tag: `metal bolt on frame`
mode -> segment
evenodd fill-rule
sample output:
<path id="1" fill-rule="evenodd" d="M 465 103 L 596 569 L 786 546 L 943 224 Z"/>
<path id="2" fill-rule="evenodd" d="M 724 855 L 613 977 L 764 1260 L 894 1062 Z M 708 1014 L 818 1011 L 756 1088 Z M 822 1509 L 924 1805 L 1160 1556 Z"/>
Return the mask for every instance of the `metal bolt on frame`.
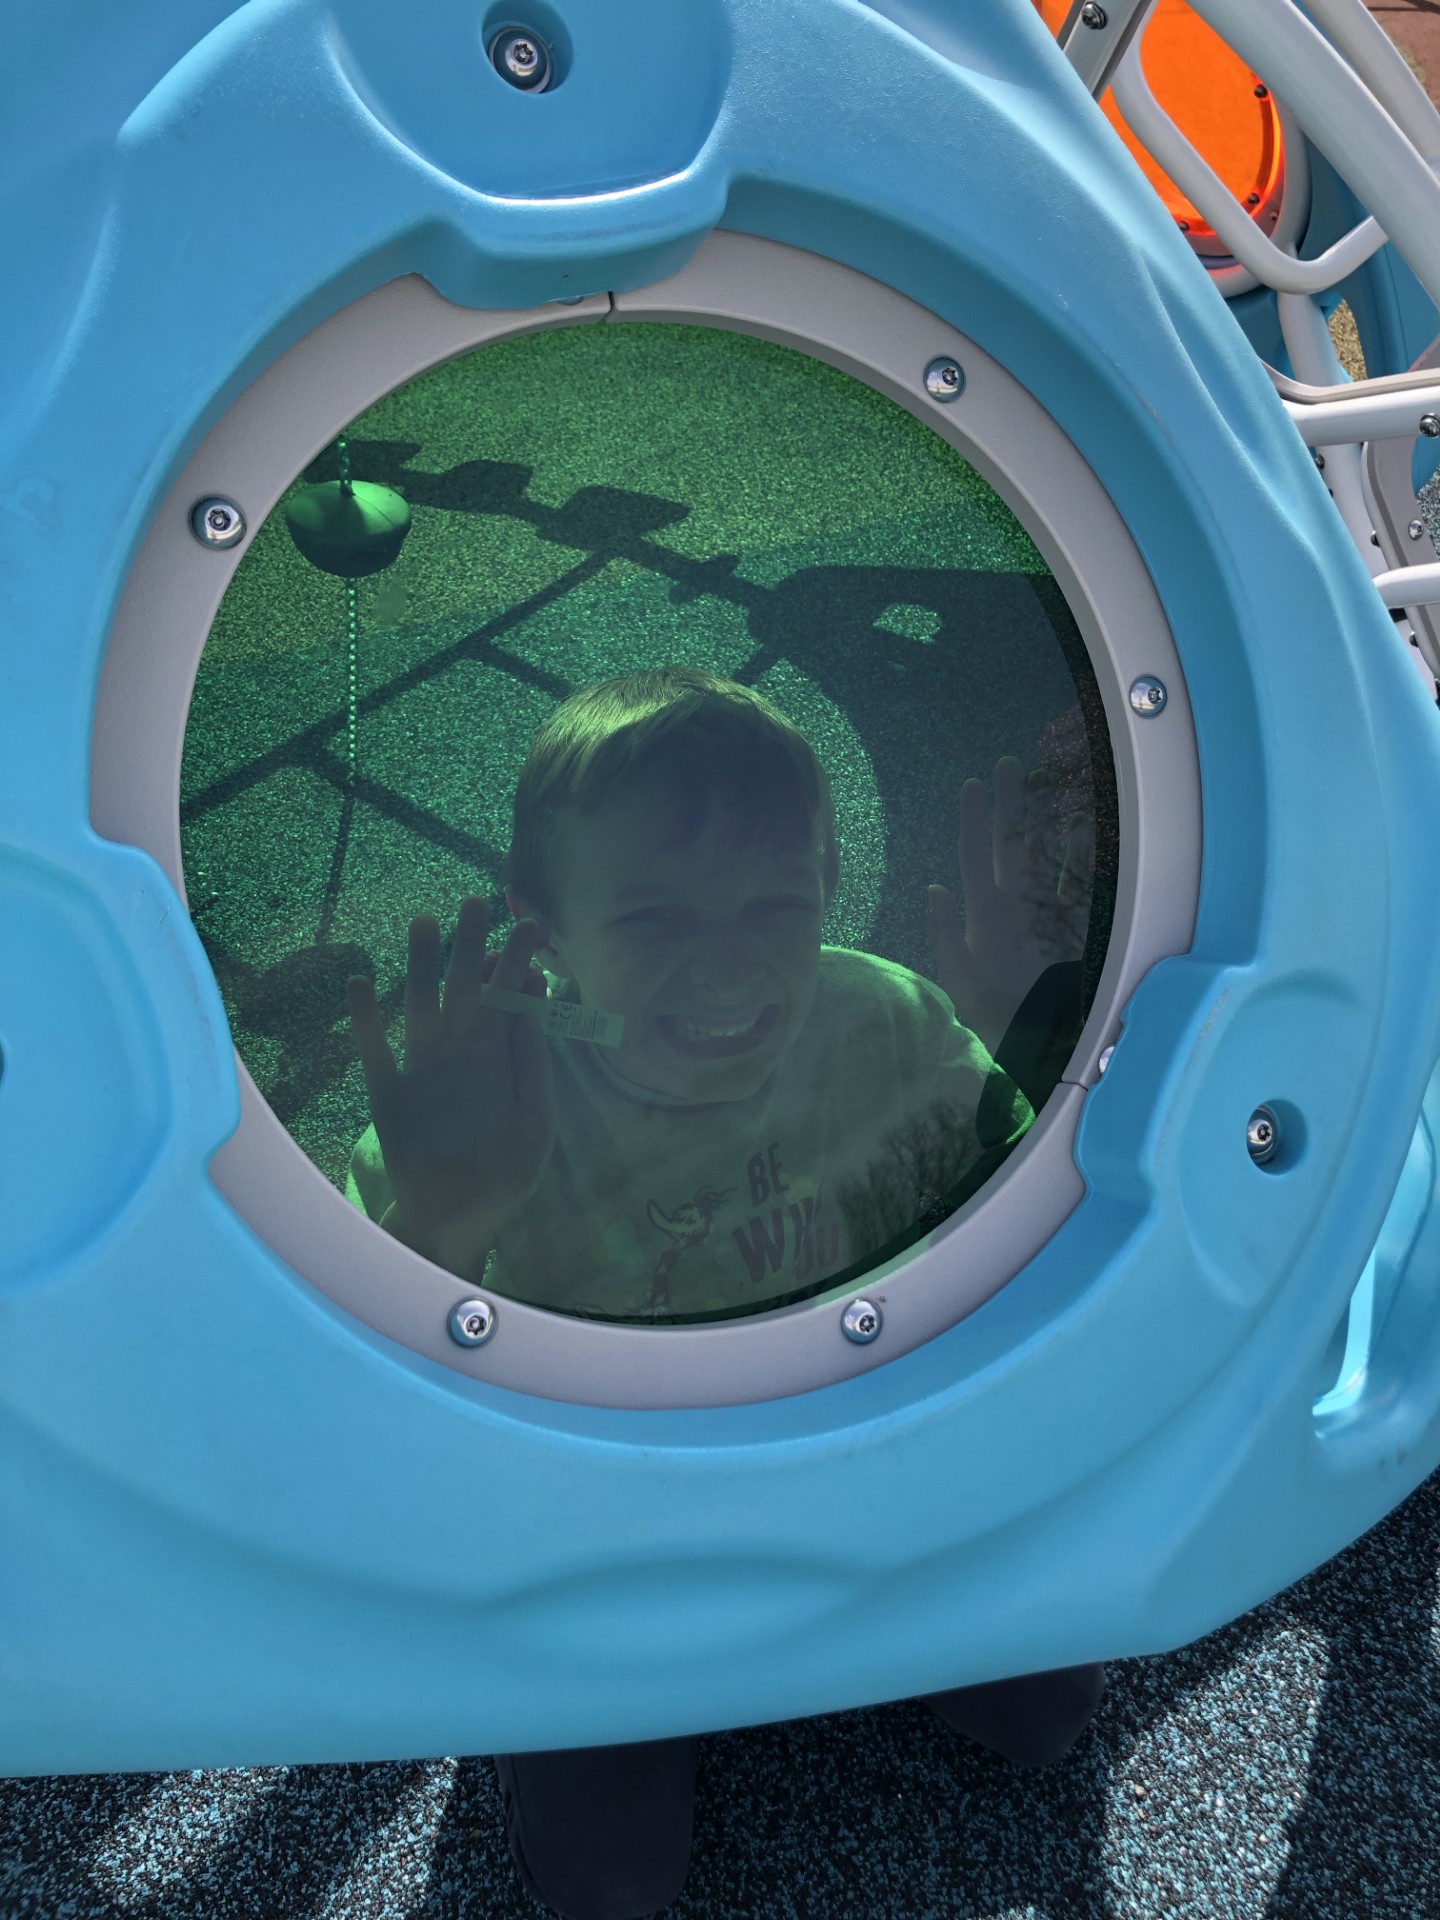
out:
<path id="1" fill-rule="evenodd" d="M 1280 1136 L 1278 1122 L 1274 1113 L 1268 1106 L 1262 1105 L 1256 1108 L 1250 1117 L 1246 1129 L 1246 1143 L 1251 1159 L 1258 1165 L 1265 1165 L 1273 1159 L 1278 1149 Z"/>
<path id="2" fill-rule="evenodd" d="M 931 397 L 945 404 L 958 398 L 964 387 L 964 374 L 958 363 L 948 356 L 940 356 L 928 363 L 924 373 L 924 387 Z"/>
<path id="3" fill-rule="evenodd" d="M 542 40 L 524 28 L 512 27 L 499 32 L 492 41 L 488 50 L 491 63 L 500 77 L 517 90 L 534 93 L 546 91 L 551 79 L 551 59 Z"/>
<path id="4" fill-rule="evenodd" d="M 1167 703 L 1168 693 L 1164 683 L 1154 676 L 1146 675 L 1136 678 L 1129 690 L 1129 702 L 1134 712 L 1141 717 L 1147 718 L 1154 717 L 1163 711 Z"/>
<path id="5" fill-rule="evenodd" d="M 847 1338 L 856 1344 L 869 1344 L 879 1336 L 883 1323 L 883 1316 L 879 1306 L 861 1297 L 849 1303 L 842 1314 L 842 1330 Z"/>
<path id="6" fill-rule="evenodd" d="M 246 532 L 246 523 L 242 512 L 235 503 L 222 497 L 215 496 L 202 499 L 191 509 L 190 524 L 195 538 L 204 546 L 213 551 L 225 550 L 238 544 Z"/>
<path id="7" fill-rule="evenodd" d="M 477 1347 L 489 1340 L 495 1331 L 496 1315 L 493 1305 L 483 1298 L 474 1297 L 457 1302 L 450 1312 L 447 1324 L 451 1337 L 457 1344 L 468 1347 Z"/>

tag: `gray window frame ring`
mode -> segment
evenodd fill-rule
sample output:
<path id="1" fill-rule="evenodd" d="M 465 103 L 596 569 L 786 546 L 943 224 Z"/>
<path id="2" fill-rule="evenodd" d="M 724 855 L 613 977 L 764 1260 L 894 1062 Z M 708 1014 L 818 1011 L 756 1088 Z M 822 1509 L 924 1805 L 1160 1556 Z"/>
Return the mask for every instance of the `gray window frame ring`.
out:
<path id="1" fill-rule="evenodd" d="M 475 1291 L 392 1239 L 348 1204 L 287 1134 L 238 1060 L 241 1122 L 212 1159 L 209 1176 L 230 1205 L 293 1274 L 375 1332 L 450 1371 L 538 1398 L 599 1407 L 656 1409 L 750 1404 L 831 1385 L 912 1351 L 963 1319 L 1015 1278 L 1084 1198 L 1073 1147 L 1081 1109 L 1136 986 L 1155 962 L 1190 950 L 1201 874 L 1201 804 L 1198 753 L 1184 676 L 1154 584 L 1122 518 L 1079 451 L 1027 390 L 976 344 L 912 300 L 850 268 L 783 244 L 717 230 L 678 273 L 646 289 L 521 312 L 457 308 L 415 275 L 386 283 L 323 322 L 263 371 L 204 438 L 154 516 L 128 578 L 102 663 L 91 744 L 91 820 L 100 835 L 151 853 L 184 900 L 179 821 L 180 767 L 192 688 L 213 617 L 249 540 L 293 479 L 337 433 L 382 396 L 453 356 L 510 336 L 559 325 L 665 321 L 733 328 L 799 350 L 851 374 L 896 401 L 955 447 L 995 489 L 1034 540 L 1076 617 L 1097 674 L 1114 751 L 1120 812 L 1120 873 L 1111 938 L 1092 1010 L 1064 1079 L 999 1176 L 924 1240 L 845 1291 L 753 1317 L 662 1329 L 572 1319 L 496 1295 L 496 1336 L 477 1348 L 459 1347 L 446 1328 L 452 1306 Z M 234 549 L 207 552 L 190 534 L 194 502 L 213 494 L 239 502 L 250 532 Z M 861 1289 L 884 1308 L 883 1334 L 864 1346 L 843 1337 L 840 1307 Z M 924 367 L 938 355 L 956 358 L 966 378 L 958 404 L 932 399 L 923 388 Z M 1137 717 L 1127 689 L 1146 673 L 1165 682 L 1164 713 Z"/>

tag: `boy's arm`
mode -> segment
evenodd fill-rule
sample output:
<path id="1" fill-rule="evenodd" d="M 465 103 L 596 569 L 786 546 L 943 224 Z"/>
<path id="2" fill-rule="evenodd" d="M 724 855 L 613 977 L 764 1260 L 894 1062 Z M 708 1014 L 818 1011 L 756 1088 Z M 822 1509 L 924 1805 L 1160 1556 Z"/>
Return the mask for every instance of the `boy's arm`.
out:
<path id="1" fill-rule="evenodd" d="M 895 964 L 872 962 L 871 992 L 882 989 L 872 1004 L 871 1020 L 855 1019 L 850 1031 L 885 1036 L 873 1064 L 872 1085 L 890 1089 L 876 1110 L 877 1125 L 867 1144 L 867 1157 L 836 1184 L 836 1198 L 854 1259 L 887 1259 L 941 1223 L 991 1179 L 1034 1120 L 1031 1105 L 1017 1084 L 992 1058 L 979 1036 L 958 1021 L 949 998 L 933 983 Z"/>
<path id="2" fill-rule="evenodd" d="M 1035 981 L 994 1050 L 994 1060 L 1025 1095 L 1031 1107 L 1038 1112 L 1058 1084 L 1078 1042 L 1083 1022 L 1083 971 L 1079 959 L 1050 965 Z"/>

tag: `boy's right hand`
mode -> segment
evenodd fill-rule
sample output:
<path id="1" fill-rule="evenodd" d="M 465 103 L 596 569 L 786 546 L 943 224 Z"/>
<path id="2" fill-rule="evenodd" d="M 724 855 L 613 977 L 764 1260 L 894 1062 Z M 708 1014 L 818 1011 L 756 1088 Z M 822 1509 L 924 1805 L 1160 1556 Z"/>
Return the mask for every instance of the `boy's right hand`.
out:
<path id="1" fill-rule="evenodd" d="M 528 965 L 540 939 L 535 920 L 518 921 L 498 955 L 486 953 L 488 918 L 483 900 L 463 901 L 441 999 L 439 924 L 431 915 L 417 916 L 410 925 L 405 999 L 404 1066 L 398 1068 L 388 1043 L 371 980 L 353 977 L 346 989 L 350 1019 L 384 1163 L 400 1214 L 401 1238 L 440 1264 L 451 1265 L 455 1246 L 491 1232 L 533 1193 L 548 1161 L 554 1141 L 554 1093 L 547 1043 L 539 1020 L 481 1002 L 485 984 L 545 998 L 544 977 Z"/>

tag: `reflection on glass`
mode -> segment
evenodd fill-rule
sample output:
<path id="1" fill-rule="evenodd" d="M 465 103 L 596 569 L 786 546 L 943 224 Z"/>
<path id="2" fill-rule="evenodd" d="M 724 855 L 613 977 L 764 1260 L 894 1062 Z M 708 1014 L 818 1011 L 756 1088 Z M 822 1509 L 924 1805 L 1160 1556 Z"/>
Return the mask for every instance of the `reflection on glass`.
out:
<path id="1" fill-rule="evenodd" d="M 181 814 L 191 906 L 220 980 L 240 1052 L 270 1104 L 311 1157 L 386 1229 L 467 1279 L 560 1312 L 659 1324 L 752 1313 L 838 1287 L 921 1238 L 995 1172 L 1062 1076 L 1099 974 L 1113 905 L 1116 800 L 1099 698 L 1074 622 L 1034 547 L 992 490 L 926 427 L 846 374 L 747 336 L 689 327 L 614 324 L 527 335 L 439 368 L 370 409 L 292 488 L 240 565 L 203 657 L 186 745 Z M 349 548 L 355 493 L 407 530 Z"/>

